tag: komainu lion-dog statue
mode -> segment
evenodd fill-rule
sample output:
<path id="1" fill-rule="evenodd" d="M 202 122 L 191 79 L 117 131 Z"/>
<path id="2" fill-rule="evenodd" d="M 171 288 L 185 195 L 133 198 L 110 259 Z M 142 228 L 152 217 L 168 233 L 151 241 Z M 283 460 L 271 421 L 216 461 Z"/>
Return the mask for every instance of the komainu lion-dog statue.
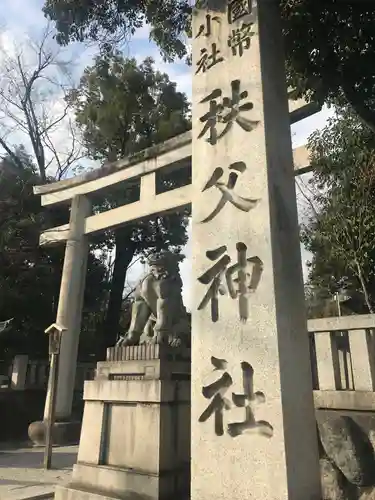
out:
<path id="1" fill-rule="evenodd" d="M 178 262 L 178 255 L 165 251 L 152 254 L 148 259 L 149 272 L 136 287 L 129 331 L 124 337 L 120 338 L 116 345 L 120 346 L 150 344 L 168 344 L 174 347 L 182 345 L 190 347 L 191 333 L 190 316 L 183 305 L 182 294 L 182 282 L 179 271 Z"/>

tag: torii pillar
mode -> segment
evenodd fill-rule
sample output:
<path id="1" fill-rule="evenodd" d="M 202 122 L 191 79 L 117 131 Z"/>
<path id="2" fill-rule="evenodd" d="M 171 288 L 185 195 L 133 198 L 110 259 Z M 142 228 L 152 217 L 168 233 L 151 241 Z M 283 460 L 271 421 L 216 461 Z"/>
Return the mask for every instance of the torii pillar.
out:
<path id="1" fill-rule="evenodd" d="M 91 204 L 87 197 L 81 195 L 73 198 L 71 208 L 69 227 L 69 233 L 66 246 L 56 321 L 56 323 L 63 326 L 67 329 L 62 338 L 59 358 L 58 375 L 56 395 L 56 422 L 54 427 L 53 436 L 55 444 L 66 444 L 79 440 L 80 422 L 72 421 L 72 409 L 81 321 L 87 266 L 87 261 L 89 248 L 87 236 L 85 234 L 85 220 L 91 213 Z M 40 444 L 44 443 L 45 431 L 45 423 L 48 419 L 49 403 L 51 384 L 51 379 L 49 379 L 43 421 L 32 423 L 29 427 L 29 436 L 32 441 Z"/>

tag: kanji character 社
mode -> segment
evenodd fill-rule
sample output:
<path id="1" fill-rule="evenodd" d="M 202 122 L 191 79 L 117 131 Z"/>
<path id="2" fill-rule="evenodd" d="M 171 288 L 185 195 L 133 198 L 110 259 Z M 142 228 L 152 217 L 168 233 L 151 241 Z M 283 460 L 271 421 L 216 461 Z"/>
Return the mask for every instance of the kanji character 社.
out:
<path id="1" fill-rule="evenodd" d="M 256 404 L 265 403 L 265 396 L 263 392 L 258 391 L 254 393 L 253 385 L 254 371 L 252 365 L 246 362 L 242 362 L 241 365 L 243 380 L 243 394 L 238 394 L 232 393 L 232 402 L 238 407 L 245 407 L 245 419 L 241 422 L 237 422 L 228 424 L 228 434 L 232 437 L 236 437 L 245 432 L 256 432 L 261 435 L 269 438 L 273 436 L 273 427 L 269 422 L 262 420 L 256 422 L 254 414 Z"/>
<path id="2" fill-rule="evenodd" d="M 203 73 L 207 71 L 220 62 L 224 61 L 224 58 L 220 56 L 220 50 L 217 49 L 216 43 L 212 43 L 211 48 L 211 53 L 205 48 L 201 49 L 201 57 L 197 63 L 197 68 L 195 74 L 197 74 L 202 71 Z"/>
<path id="3" fill-rule="evenodd" d="M 228 410 L 231 406 L 231 402 L 224 397 L 225 394 L 232 384 L 232 378 L 226 371 L 218 380 L 202 388 L 202 394 L 207 399 L 212 399 L 211 403 L 206 408 L 199 418 L 199 422 L 204 423 L 214 414 L 214 425 L 215 433 L 218 437 L 224 435 L 223 411 Z M 214 367 L 219 370 L 223 368 L 223 361 L 226 367 L 226 361 L 211 357 L 211 362 Z"/>

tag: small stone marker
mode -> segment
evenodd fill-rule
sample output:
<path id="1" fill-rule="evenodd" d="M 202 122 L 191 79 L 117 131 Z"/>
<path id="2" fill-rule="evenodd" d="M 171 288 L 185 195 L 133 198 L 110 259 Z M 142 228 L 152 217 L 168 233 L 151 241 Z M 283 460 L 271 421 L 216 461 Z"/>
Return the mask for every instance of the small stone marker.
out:
<path id="1" fill-rule="evenodd" d="M 289 119 L 282 44 L 277 0 L 262 0 L 258 3 L 241 0 L 198 1 L 193 17 L 193 183 L 195 187 L 193 203 L 193 271 L 195 304 L 192 313 L 192 500 L 321 500 L 321 492 L 308 340 L 305 313 Z"/>

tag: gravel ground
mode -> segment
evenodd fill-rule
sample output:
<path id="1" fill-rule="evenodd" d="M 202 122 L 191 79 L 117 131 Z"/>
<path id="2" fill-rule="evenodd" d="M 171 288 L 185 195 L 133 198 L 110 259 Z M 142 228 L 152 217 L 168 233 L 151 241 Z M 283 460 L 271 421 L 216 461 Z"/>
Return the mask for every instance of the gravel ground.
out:
<path id="1" fill-rule="evenodd" d="M 56 484 L 68 482 L 70 476 L 71 470 L 77 459 L 78 446 L 53 448 L 52 461 L 52 469 L 47 471 L 43 469 L 43 462 L 44 448 L 31 447 L 13 448 L 8 446 L 5 448 L 0 445 L 0 500 L 25 500 L 29 498 L 43 498 L 53 498 L 52 493 Z"/>

